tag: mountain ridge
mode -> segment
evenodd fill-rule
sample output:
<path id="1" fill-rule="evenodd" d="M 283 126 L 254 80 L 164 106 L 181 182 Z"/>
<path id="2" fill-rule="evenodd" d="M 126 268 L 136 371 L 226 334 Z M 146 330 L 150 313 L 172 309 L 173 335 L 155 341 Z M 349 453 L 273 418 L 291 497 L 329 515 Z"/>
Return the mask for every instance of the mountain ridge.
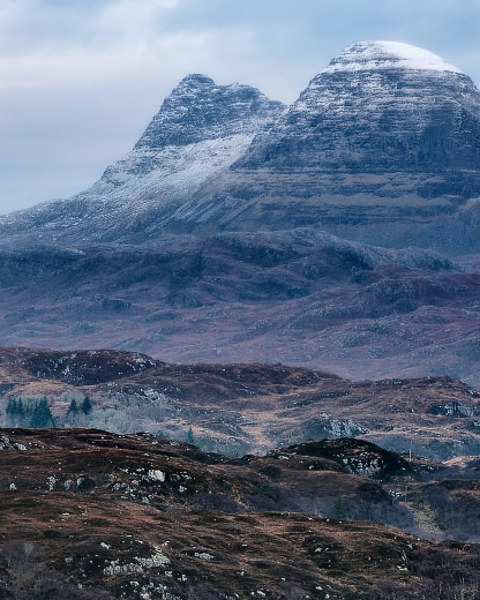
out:
<path id="1" fill-rule="evenodd" d="M 216 85 L 212 79 L 197 73 L 184 78 L 166 99 L 132 150 L 107 168 L 101 178 L 88 189 L 66 200 L 55 200 L 0 218 L 0 226 L 6 235 L 32 236 L 39 241 L 47 235 L 55 241 L 67 241 L 77 243 L 89 238 L 98 241 L 116 241 L 126 237 L 131 243 L 145 222 L 158 221 L 157 228 L 168 230 L 164 225 L 171 221 L 174 211 L 184 212 L 184 203 L 202 184 L 223 172 L 244 152 L 258 131 L 268 126 L 285 107 L 282 103 L 270 100 L 255 88 L 241 84 Z M 200 222 L 204 220 L 198 212 L 194 218 Z"/>
<path id="2" fill-rule="evenodd" d="M 390 42 L 355 45 L 334 60 L 331 69 L 317 75 L 298 101 L 287 109 L 246 85 L 219 86 L 203 75 L 188 76 L 165 101 L 136 149 L 106 170 L 104 178 L 74 198 L 36 207 L 1 218 L 0 271 L 0 332 L 6 345 L 133 349 L 178 362 L 248 361 L 292 363 L 333 371 L 355 379 L 443 374 L 477 383 L 480 321 L 478 304 L 480 232 L 480 168 L 474 168 L 480 148 L 480 94 L 467 76 L 428 53 L 404 46 L 392 57 Z"/>

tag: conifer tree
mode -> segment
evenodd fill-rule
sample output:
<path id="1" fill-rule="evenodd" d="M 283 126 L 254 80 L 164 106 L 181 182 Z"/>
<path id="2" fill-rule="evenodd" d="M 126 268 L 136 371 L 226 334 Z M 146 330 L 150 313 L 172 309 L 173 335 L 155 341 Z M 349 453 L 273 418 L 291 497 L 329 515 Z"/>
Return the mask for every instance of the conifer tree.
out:
<path id="1" fill-rule="evenodd" d="M 17 402 L 15 398 L 9 398 L 7 405 L 6 412 L 9 415 L 15 415 L 17 411 Z"/>
<path id="2" fill-rule="evenodd" d="M 7 403 L 6 412 L 7 418 L 9 422 L 9 426 L 19 427 L 24 426 L 25 410 L 21 397 L 20 399 L 10 398 Z"/>
<path id="3" fill-rule="evenodd" d="M 83 414 L 88 415 L 92 412 L 92 404 L 90 398 L 86 395 L 81 405 L 80 409 Z"/>
<path id="4" fill-rule="evenodd" d="M 17 402 L 17 413 L 19 420 L 20 423 L 23 423 L 25 416 L 26 411 L 23 402 L 21 398 L 19 398 Z"/>
<path id="5" fill-rule="evenodd" d="M 189 427 L 189 430 L 188 430 L 186 439 L 187 443 L 191 444 L 195 444 L 195 437 L 193 432 L 192 427 Z"/>
<path id="6" fill-rule="evenodd" d="M 76 401 L 75 398 L 71 400 L 71 401 L 67 411 L 67 414 L 69 414 L 73 413 L 74 415 L 78 413 L 78 406 Z"/>
<path id="7" fill-rule="evenodd" d="M 30 427 L 35 428 L 55 427 L 54 419 L 51 412 L 48 406 L 47 400 L 48 399 L 44 398 L 37 403 L 33 411 L 30 423 Z"/>
<path id="8" fill-rule="evenodd" d="M 348 516 L 346 508 L 340 495 L 336 500 L 332 508 L 331 514 L 331 518 L 340 520 L 344 520 L 348 519 Z"/>

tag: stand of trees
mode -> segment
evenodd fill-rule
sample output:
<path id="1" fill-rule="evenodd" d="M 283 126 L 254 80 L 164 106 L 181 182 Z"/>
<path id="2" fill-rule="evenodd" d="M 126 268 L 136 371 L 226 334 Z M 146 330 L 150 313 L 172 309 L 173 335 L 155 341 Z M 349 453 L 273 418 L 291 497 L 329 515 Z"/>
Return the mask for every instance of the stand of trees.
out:
<path id="1" fill-rule="evenodd" d="M 12 427 L 43 428 L 57 427 L 57 422 L 53 416 L 49 406 L 48 399 L 45 397 L 41 399 L 30 398 L 32 399 L 9 398 L 6 409 L 6 427 Z M 65 423 L 72 426 L 79 425 L 86 425 L 85 418 L 92 414 L 93 406 L 89 397 L 85 396 L 81 402 L 72 398 L 66 414 Z"/>
<path id="2" fill-rule="evenodd" d="M 47 398 L 45 397 L 39 400 L 35 399 L 24 400 L 11 398 L 8 402 L 6 410 L 8 426 L 17 427 L 25 427 L 38 428 L 55 427 L 55 421 L 48 404 Z"/>

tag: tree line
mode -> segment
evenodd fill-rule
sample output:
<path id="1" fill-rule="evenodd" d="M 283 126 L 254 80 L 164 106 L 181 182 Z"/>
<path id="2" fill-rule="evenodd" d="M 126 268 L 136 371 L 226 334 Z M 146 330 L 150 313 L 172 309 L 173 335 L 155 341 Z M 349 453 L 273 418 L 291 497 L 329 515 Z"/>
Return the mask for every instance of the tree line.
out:
<path id="1" fill-rule="evenodd" d="M 42 428 L 57 427 L 56 420 L 52 414 L 47 397 L 38 399 L 9 398 L 6 409 L 7 427 L 19 427 Z M 66 415 L 66 420 L 74 424 L 77 417 L 83 415 L 87 416 L 91 413 L 93 408 L 92 403 L 89 397 L 85 396 L 83 400 L 78 403 L 76 399 L 72 399 L 68 408 Z"/>

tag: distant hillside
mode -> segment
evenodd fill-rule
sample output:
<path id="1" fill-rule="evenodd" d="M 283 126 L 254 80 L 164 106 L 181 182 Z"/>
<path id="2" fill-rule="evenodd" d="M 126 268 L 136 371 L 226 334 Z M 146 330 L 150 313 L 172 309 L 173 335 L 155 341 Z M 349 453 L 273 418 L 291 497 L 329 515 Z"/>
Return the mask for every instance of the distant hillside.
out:
<path id="1" fill-rule="evenodd" d="M 478 369 L 480 318 L 478 304 L 480 277 L 476 257 L 454 261 L 433 251 L 413 249 L 392 250 L 350 242 L 308 228 L 291 231 L 219 234 L 203 240 L 189 236 L 175 236 L 147 246 L 108 246 L 100 245 L 62 248 L 51 245 L 0 245 L 0 334 L 3 345 L 47 347 L 61 349 L 106 347 L 143 352 L 168 362 L 253 362 L 294 364 L 333 372 L 352 379 L 449 375 L 479 386 L 480 380 Z"/>
<path id="2" fill-rule="evenodd" d="M 0 374 L 1 378 L 0 417 L 6 427 L 52 426 L 52 420 L 58 427 L 79 426 L 96 427 L 119 433 L 149 432 L 183 441 L 189 439 L 203 449 L 238 456 L 249 453 L 264 453 L 276 447 L 326 438 L 357 437 L 373 441 L 388 449 L 441 459 L 478 454 L 480 447 L 480 392 L 458 381 L 445 377 L 357 382 L 348 381 L 327 373 L 282 365 L 243 364 L 221 365 L 175 365 L 153 360 L 144 355 L 111 351 L 40 351 L 24 349 L 2 349 L 0 355 Z"/>

